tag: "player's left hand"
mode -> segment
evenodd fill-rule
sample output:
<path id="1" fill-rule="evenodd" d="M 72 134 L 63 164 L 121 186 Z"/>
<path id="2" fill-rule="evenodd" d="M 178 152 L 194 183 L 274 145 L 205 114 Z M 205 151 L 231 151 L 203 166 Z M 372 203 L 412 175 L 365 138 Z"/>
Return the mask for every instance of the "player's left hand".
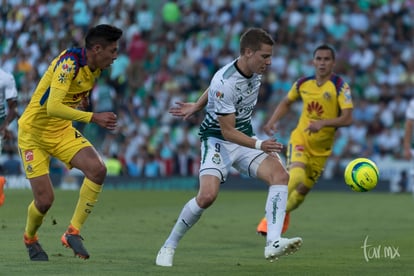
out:
<path id="1" fill-rule="evenodd" d="M 183 102 L 179 101 L 175 103 L 177 105 L 175 106 L 174 106 L 169 109 L 169 113 L 177 117 L 183 117 L 183 120 L 187 120 L 190 117 L 195 113 L 197 112 L 196 105 L 195 103 L 189 102 Z"/>

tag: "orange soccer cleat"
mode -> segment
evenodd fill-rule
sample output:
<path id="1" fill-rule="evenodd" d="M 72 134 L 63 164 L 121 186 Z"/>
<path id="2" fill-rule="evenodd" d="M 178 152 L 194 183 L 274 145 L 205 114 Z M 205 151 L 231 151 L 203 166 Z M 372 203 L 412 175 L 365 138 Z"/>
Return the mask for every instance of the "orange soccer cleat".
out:
<path id="1" fill-rule="evenodd" d="M 83 242 L 83 239 L 81 235 L 80 237 L 79 231 L 72 226 L 69 226 L 66 232 L 62 235 L 61 239 L 62 245 L 73 250 L 75 256 L 77 256 L 82 259 L 89 259 L 89 254 L 83 245 L 82 240 Z"/>
<path id="2" fill-rule="evenodd" d="M 38 237 L 36 236 L 29 238 L 25 233 L 23 239 L 29 255 L 29 257 L 31 261 L 47 261 L 49 260 L 47 254 L 43 249 L 38 241 Z"/>
<path id="3" fill-rule="evenodd" d="M 2 206 L 5 200 L 4 187 L 6 182 L 5 177 L 1 176 L 0 177 L 0 206 Z"/>
<path id="4" fill-rule="evenodd" d="M 266 218 L 262 218 L 258 225 L 257 226 L 256 232 L 261 235 L 264 236 L 268 235 L 267 234 L 267 222 Z M 282 230 L 282 234 L 286 232 L 288 230 L 290 219 L 290 213 L 287 212 L 285 216 L 284 222 Z"/>

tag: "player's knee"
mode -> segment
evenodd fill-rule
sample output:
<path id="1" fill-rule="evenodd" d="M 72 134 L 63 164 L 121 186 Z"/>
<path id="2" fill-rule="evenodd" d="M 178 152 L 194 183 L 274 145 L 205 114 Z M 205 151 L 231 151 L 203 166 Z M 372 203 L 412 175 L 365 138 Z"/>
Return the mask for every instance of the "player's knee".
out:
<path id="1" fill-rule="evenodd" d="M 272 171 L 274 172 L 269 176 L 268 183 L 271 184 L 287 184 L 289 181 L 289 173 L 285 170 L 280 170 L 276 171 Z"/>
<path id="2" fill-rule="evenodd" d="M 206 209 L 207 208 L 213 204 L 217 196 L 215 194 L 211 193 L 205 193 L 197 195 L 196 201 L 200 208 Z"/>
<path id="3" fill-rule="evenodd" d="M 43 197 L 43 198 L 35 200 L 35 205 L 39 212 L 43 214 L 46 214 L 51 207 L 53 203 L 54 199 L 53 197 Z"/>
<path id="4" fill-rule="evenodd" d="M 311 189 L 305 186 L 305 185 L 301 183 L 302 184 L 300 184 L 296 187 L 296 191 L 300 194 L 302 195 L 306 195 L 310 190 Z"/>
<path id="5" fill-rule="evenodd" d="M 107 170 L 106 165 L 100 162 L 96 162 L 96 163 L 85 171 L 84 172 L 85 176 L 92 181 L 97 184 L 101 184 L 104 182 L 107 172 Z"/>

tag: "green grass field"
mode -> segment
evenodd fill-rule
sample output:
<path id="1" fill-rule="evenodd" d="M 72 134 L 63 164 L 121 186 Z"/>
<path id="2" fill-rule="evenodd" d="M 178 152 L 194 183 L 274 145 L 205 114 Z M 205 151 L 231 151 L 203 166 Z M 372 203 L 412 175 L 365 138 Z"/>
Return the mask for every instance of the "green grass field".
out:
<path id="1" fill-rule="evenodd" d="M 291 226 L 285 236 L 301 236 L 305 243 L 296 254 L 280 258 L 277 262 L 269 263 L 263 258 L 264 238 L 255 234 L 255 227 L 263 213 L 266 194 L 262 191 L 222 191 L 214 205 L 207 210 L 199 222 L 186 234 L 176 252 L 173 268 L 156 267 L 154 263 L 157 252 L 168 234 L 183 205 L 197 191 L 130 191 L 104 190 L 94 211 L 82 230 L 85 245 L 91 255 L 90 259 L 85 261 L 74 257 L 72 251 L 61 246 L 60 237 L 69 222 L 77 197 L 77 192 L 56 190 L 56 199 L 39 232 L 40 242 L 49 255 L 49 262 L 30 262 L 22 241 L 27 205 L 32 199 L 30 190 L 6 190 L 6 202 L 0 209 L 0 275 L 288 275 L 414 275 L 414 200 L 412 194 L 365 193 L 343 192 L 314 192 L 310 194 L 304 204 L 291 214 Z"/>

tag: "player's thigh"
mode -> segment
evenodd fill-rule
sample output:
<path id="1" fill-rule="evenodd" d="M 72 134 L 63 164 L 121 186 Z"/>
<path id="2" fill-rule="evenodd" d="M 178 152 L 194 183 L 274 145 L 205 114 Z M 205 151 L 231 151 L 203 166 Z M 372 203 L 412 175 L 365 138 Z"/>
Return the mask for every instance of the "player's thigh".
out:
<path id="1" fill-rule="evenodd" d="M 324 156 L 320 157 L 313 157 L 311 158 L 306 166 L 306 173 L 308 177 L 308 182 L 307 180 L 305 184 L 308 188 L 312 188 L 315 184 L 322 174 L 326 163 L 328 158 L 327 156 Z"/>
<path id="2" fill-rule="evenodd" d="M 56 145 L 51 151 L 52 155 L 62 161 L 69 169 L 73 167 L 72 161 L 77 154 L 83 149 L 88 148 L 93 146 L 79 131 L 72 127 L 70 127 L 63 131 L 62 135 L 60 139 Z M 83 156 L 85 159 L 83 163 L 87 163 L 92 159 L 97 161 L 96 152 L 92 152 L 91 157 L 86 156 L 88 155 Z"/>
<path id="3" fill-rule="evenodd" d="M 104 166 L 104 162 L 94 147 L 90 146 L 82 148 L 75 154 L 70 163 L 73 167 L 77 168 L 83 171 L 99 170 L 101 168 L 100 167 Z"/>
<path id="4" fill-rule="evenodd" d="M 274 154 L 270 155 L 264 154 L 267 156 L 260 163 L 257 169 L 256 177 L 264 181 L 268 184 L 287 184 L 289 179 L 289 175 L 287 170 L 281 160 L 278 156 Z"/>

